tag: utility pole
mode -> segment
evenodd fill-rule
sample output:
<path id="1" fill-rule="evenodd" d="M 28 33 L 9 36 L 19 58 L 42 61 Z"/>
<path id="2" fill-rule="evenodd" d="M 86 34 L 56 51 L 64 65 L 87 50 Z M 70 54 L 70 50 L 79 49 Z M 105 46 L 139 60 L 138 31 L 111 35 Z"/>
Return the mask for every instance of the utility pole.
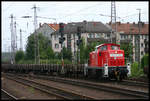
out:
<path id="1" fill-rule="evenodd" d="M 20 51 L 23 51 L 22 38 L 22 30 L 20 28 Z"/>
<path id="2" fill-rule="evenodd" d="M 115 1 L 111 1 L 111 29 L 114 23 L 115 25 L 114 29 L 115 31 L 114 32 L 115 35 L 113 35 L 113 31 L 111 30 L 111 43 L 113 42 L 113 38 L 117 36 L 116 34 L 117 34 L 116 32 L 117 32 L 117 25 L 116 25 L 116 6 L 115 6 Z M 115 33 L 116 33 L 116 34 Z M 116 42 L 115 43 L 116 43 Z"/>
<path id="3" fill-rule="evenodd" d="M 15 54 L 17 50 L 17 33 L 16 24 L 16 20 L 14 23 L 14 34 L 15 46 Z"/>
<path id="4" fill-rule="evenodd" d="M 139 33 L 137 37 L 137 43 L 138 41 L 137 47 L 138 45 L 137 49 L 138 47 L 138 54 L 137 52 L 138 56 L 138 64 L 139 62 L 138 68 L 140 68 L 140 36 L 141 30 L 140 32 L 141 22 L 141 9 L 136 9 L 139 10 L 139 22 L 138 23 Z"/>
<path id="5" fill-rule="evenodd" d="M 11 19 L 10 27 L 11 31 L 11 64 L 14 64 L 15 62 L 15 48 L 14 35 L 14 28 L 13 21 L 14 17 L 12 13 L 10 17 Z"/>
<path id="6" fill-rule="evenodd" d="M 37 60 L 39 64 L 40 62 L 39 56 L 40 58 L 39 53 L 39 47 L 38 42 L 39 44 L 38 39 L 36 30 L 37 28 L 37 13 L 36 12 L 37 8 L 35 4 L 34 7 L 31 9 L 34 9 L 34 28 L 35 32 L 34 32 L 35 46 L 35 65 L 37 62 Z M 38 58 L 37 59 L 37 57 L 38 57 Z"/>

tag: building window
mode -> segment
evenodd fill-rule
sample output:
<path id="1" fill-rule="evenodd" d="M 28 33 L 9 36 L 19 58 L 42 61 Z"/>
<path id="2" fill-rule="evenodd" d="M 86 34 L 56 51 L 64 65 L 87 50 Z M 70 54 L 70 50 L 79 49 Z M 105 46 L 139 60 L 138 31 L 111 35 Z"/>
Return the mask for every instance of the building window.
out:
<path id="1" fill-rule="evenodd" d="M 55 41 L 57 37 L 55 34 L 54 37 Z"/>
<path id="2" fill-rule="evenodd" d="M 89 32 L 89 38 L 92 38 L 92 36 Z"/>
<path id="3" fill-rule="evenodd" d="M 131 35 L 131 39 L 133 39 L 133 35 Z"/>
<path id="4" fill-rule="evenodd" d="M 146 38 L 144 34 L 143 37 L 144 40 Z"/>
<path id="5" fill-rule="evenodd" d="M 95 34 L 93 32 L 92 36 L 93 34 L 93 38 L 95 38 Z"/>
<path id="6" fill-rule="evenodd" d="M 125 35 L 122 35 L 123 39 L 125 39 Z"/>
<path id="7" fill-rule="evenodd" d="M 143 43 L 141 43 L 141 47 L 143 47 Z"/>
<path id="8" fill-rule="evenodd" d="M 142 38 L 143 40 L 143 36 L 142 34 Z"/>
<path id="9" fill-rule="evenodd" d="M 97 37 L 95 38 L 100 38 L 101 37 L 100 33 L 97 33 Z"/>
<path id="10" fill-rule="evenodd" d="M 107 34 L 107 38 L 110 38 L 110 34 Z"/>
<path id="11" fill-rule="evenodd" d="M 143 55 L 143 51 L 141 51 L 141 55 Z"/>
<path id="12" fill-rule="evenodd" d="M 125 39 L 127 39 L 127 37 L 129 36 L 125 35 Z"/>
<path id="13" fill-rule="evenodd" d="M 107 40 L 107 33 L 105 33 L 105 37 Z"/>
<path id="14" fill-rule="evenodd" d="M 123 39 L 123 35 L 121 35 L 121 39 Z"/>
<path id="15" fill-rule="evenodd" d="M 55 48 L 58 49 L 59 48 L 59 44 L 55 44 Z"/>

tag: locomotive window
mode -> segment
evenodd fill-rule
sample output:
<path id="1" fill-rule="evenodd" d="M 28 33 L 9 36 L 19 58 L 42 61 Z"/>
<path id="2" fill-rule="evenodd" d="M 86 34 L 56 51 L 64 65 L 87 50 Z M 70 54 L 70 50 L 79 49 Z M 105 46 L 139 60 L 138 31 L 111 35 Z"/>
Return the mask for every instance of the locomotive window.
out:
<path id="1" fill-rule="evenodd" d="M 106 50 L 107 50 L 107 46 L 102 46 L 100 49 L 101 51 Z"/>
<path id="2" fill-rule="evenodd" d="M 118 50 L 119 49 L 118 46 L 111 46 L 111 49 L 114 50 Z"/>

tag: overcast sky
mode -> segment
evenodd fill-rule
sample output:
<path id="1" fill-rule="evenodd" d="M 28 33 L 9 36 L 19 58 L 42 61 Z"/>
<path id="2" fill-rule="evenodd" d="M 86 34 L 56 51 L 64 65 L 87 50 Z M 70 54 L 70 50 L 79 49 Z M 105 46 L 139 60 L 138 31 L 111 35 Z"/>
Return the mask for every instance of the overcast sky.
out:
<path id="1" fill-rule="evenodd" d="M 33 15 L 34 13 L 32 7 L 33 7 L 35 3 L 37 7 L 39 7 L 37 11 L 37 16 L 45 17 L 50 18 L 54 18 L 57 20 L 52 19 L 38 18 L 38 25 L 41 21 L 41 23 L 58 23 L 62 22 L 66 23 L 71 22 L 79 22 L 84 20 L 91 21 L 99 21 L 103 23 L 107 23 L 110 21 L 111 9 L 111 2 L 97 2 L 99 1 L 92 2 L 88 1 L 84 2 L 72 2 L 65 1 L 61 2 L 56 1 L 50 2 L 16 2 L 12 1 L 14 2 L 2 2 L 2 19 L 1 17 L 2 25 L 2 51 L 8 51 L 10 46 L 11 41 L 10 22 L 11 22 L 9 17 L 12 13 L 14 15 L 17 23 L 17 40 L 18 38 L 17 45 L 18 49 L 20 48 L 20 44 L 19 42 L 20 38 L 20 34 L 19 30 L 21 29 L 25 31 L 23 33 L 22 31 L 23 37 L 23 48 L 25 51 L 26 40 L 27 42 L 27 37 L 34 31 L 33 22 Z M 148 2 L 144 1 L 145 2 L 139 2 L 132 1 L 134 2 L 129 1 L 123 2 L 119 1 L 121 2 L 116 2 L 116 16 L 122 18 L 120 19 L 117 18 L 117 21 L 121 21 L 123 23 L 129 22 L 133 23 L 138 21 L 139 17 L 138 15 L 139 11 L 135 9 L 141 8 L 141 20 L 144 22 L 148 22 L 149 24 L 148 15 L 149 10 L 148 6 Z M 21 17 L 27 15 L 32 16 L 32 18 L 26 19 Z M 99 14 L 108 15 L 106 16 L 102 16 Z M 28 22 L 28 27 L 27 25 Z"/>

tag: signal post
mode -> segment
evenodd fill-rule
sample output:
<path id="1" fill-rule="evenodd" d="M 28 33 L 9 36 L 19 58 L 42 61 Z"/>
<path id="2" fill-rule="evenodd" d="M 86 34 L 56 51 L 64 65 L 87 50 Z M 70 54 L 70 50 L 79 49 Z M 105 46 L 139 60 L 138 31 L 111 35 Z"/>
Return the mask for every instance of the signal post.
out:
<path id="1" fill-rule="evenodd" d="M 62 68 L 61 73 L 64 74 L 64 66 L 63 53 L 63 42 L 65 41 L 64 32 L 64 23 L 59 23 L 59 32 L 61 36 L 59 39 L 59 42 L 61 45 L 62 50 L 61 48 L 62 53 L 61 56 L 62 64 Z"/>
<path id="2" fill-rule="evenodd" d="M 81 64 L 80 63 L 80 43 L 82 43 L 81 36 L 81 28 L 83 27 L 79 26 L 78 25 L 77 30 L 78 39 L 77 42 L 78 50 L 77 63 Z"/>

